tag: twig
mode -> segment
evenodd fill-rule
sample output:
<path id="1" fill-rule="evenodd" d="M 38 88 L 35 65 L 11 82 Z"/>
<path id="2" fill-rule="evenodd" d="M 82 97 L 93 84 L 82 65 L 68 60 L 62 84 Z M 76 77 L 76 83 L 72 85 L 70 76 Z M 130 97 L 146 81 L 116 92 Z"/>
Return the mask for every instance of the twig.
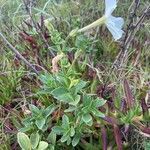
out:
<path id="1" fill-rule="evenodd" d="M 130 31 L 134 30 L 133 29 L 133 24 L 135 16 L 136 18 L 136 14 L 140 1 L 140 0 L 134 0 L 131 5 L 130 8 L 131 9 L 133 10 L 131 11 L 130 14 L 128 18 L 129 19 L 129 23 L 128 23 L 124 38 L 123 42 L 122 43 L 122 47 L 113 64 L 111 70 L 116 69 L 114 68 L 119 69 L 120 65 L 121 67 L 120 63 L 120 59 L 121 59 L 124 52 L 125 47 L 125 43 L 126 43 L 131 35 Z M 133 6 L 133 9 L 132 8 Z"/>
<path id="2" fill-rule="evenodd" d="M 125 61 L 127 57 L 128 53 L 128 48 L 129 50 L 130 45 L 134 38 L 137 32 L 138 31 L 139 31 L 141 25 L 144 21 L 147 15 L 148 10 L 149 12 L 150 6 L 148 6 L 145 10 L 142 15 L 137 21 L 135 25 L 133 25 L 133 29 L 134 27 L 133 31 L 131 31 L 129 35 L 124 44 L 123 52 L 124 50 L 122 60 L 120 64 L 121 67 L 122 65 Z"/>
<path id="3" fill-rule="evenodd" d="M 133 9 L 130 13 L 130 15 L 128 19 L 129 19 L 129 23 L 127 27 L 126 32 L 124 39 L 123 45 L 125 45 L 125 44 L 128 40 L 129 35 L 130 31 L 134 30 L 133 23 L 134 23 L 134 19 L 137 15 L 136 12 L 137 14 L 137 10 L 139 6 L 140 2 L 140 0 L 137 0 L 133 1 Z"/>
<path id="4" fill-rule="evenodd" d="M 37 74 L 39 74 L 39 73 L 33 66 L 33 65 L 28 62 L 18 51 L 5 37 L 0 31 L 0 36 L 3 40 L 8 46 L 20 59 L 32 70 Z"/>
<path id="5" fill-rule="evenodd" d="M 140 3 L 140 0 L 134 0 L 133 5 L 133 9 L 129 18 L 130 20 L 125 33 L 126 33 L 123 41 L 121 50 L 115 60 L 112 67 L 113 69 L 115 68 L 119 69 L 122 66 L 126 59 L 128 54 L 128 50 L 130 46 L 130 45 L 134 38 L 141 25 L 145 19 L 150 8 L 150 6 L 147 7 L 139 19 L 135 21 L 134 20 L 137 15 L 136 13 Z"/>

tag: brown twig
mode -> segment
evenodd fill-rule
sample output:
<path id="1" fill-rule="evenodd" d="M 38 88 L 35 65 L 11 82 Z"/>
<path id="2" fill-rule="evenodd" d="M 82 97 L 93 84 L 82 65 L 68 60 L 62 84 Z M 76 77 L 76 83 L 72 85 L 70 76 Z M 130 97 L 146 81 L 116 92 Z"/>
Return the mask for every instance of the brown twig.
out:
<path id="1" fill-rule="evenodd" d="M 123 42 L 122 41 L 122 46 L 121 50 L 117 56 L 113 64 L 112 69 L 117 68 L 115 69 L 119 69 L 124 63 L 125 62 L 128 55 L 128 50 L 135 36 L 135 35 L 140 28 L 141 25 L 144 21 L 149 11 L 150 7 L 149 5 L 145 10 L 144 10 L 142 15 L 138 18 L 140 19 L 135 19 L 135 18 L 137 15 L 137 10 L 140 4 L 140 0 L 134 0 L 133 4 L 133 8 L 130 14 L 129 20 L 129 24 L 127 26 Z"/>
<path id="2" fill-rule="evenodd" d="M 133 29 L 134 27 L 133 31 L 131 31 L 129 35 L 124 44 L 124 48 L 122 49 L 124 49 L 123 58 L 121 64 L 122 65 L 126 59 L 126 58 L 128 54 L 128 50 L 130 45 L 134 38 L 136 33 L 138 32 L 136 31 L 139 31 L 141 25 L 144 21 L 147 15 L 148 10 L 149 12 L 150 6 L 148 6 L 143 13 L 140 18 L 139 18 L 135 24 L 134 26 L 133 24 Z"/>
<path id="3" fill-rule="evenodd" d="M 20 59 L 32 70 L 37 74 L 39 74 L 39 73 L 33 66 L 33 65 L 28 62 L 18 51 L 5 37 L 0 31 L 0 36 L 3 40 L 8 46 Z"/>

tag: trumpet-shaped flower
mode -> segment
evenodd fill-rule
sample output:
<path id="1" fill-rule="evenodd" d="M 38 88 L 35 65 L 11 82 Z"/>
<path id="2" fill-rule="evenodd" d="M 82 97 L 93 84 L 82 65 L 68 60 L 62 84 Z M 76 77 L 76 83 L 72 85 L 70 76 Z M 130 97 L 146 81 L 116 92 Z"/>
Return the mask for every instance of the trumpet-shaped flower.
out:
<path id="1" fill-rule="evenodd" d="M 121 38 L 123 33 L 122 27 L 124 23 L 124 22 L 123 18 L 119 17 L 116 17 L 112 16 L 113 11 L 114 11 L 117 6 L 117 4 L 116 0 L 105 0 L 105 12 L 104 16 L 87 26 L 83 28 L 78 30 L 78 32 L 83 32 L 90 29 L 94 27 L 96 27 L 102 24 L 105 24 L 113 36 L 115 40 L 117 40 Z"/>

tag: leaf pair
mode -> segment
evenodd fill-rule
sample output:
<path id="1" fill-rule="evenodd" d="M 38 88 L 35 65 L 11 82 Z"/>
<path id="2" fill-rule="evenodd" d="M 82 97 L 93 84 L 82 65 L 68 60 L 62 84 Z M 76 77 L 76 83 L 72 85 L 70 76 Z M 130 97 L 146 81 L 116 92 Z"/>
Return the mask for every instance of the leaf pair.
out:
<path id="1" fill-rule="evenodd" d="M 29 138 L 25 133 L 21 132 L 20 131 L 17 135 L 17 138 L 19 145 L 22 149 L 23 150 L 33 150 L 31 149 L 35 150 L 33 149 L 40 150 L 44 150 L 48 147 L 48 143 L 44 141 L 40 141 L 40 137 L 38 133 L 32 134 L 31 135 L 29 140 Z"/>

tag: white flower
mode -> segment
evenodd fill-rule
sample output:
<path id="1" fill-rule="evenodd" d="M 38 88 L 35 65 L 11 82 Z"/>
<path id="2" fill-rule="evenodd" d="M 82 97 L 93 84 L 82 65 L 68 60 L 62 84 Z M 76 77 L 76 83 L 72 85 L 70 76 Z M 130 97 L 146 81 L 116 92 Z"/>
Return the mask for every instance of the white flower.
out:
<path id="1" fill-rule="evenodd" d="M 104 16 L 99 19 L 95 21 L 89 25 L 83 28 L 78 30 L 78 32 L 83 32 L 90 29 L 94 27 L 96 27 L 102 24 L 105 24 L 113 36 L 115 40 L 117 40 L 121 38 L 123 33 L 124 33 L 122 29 L 122 27 L 124 23 L 124 22 L 123 18 L 119 17 L 116 17 L 112 16 L 113 11 L 114 11 L 117 6 L 117 4 L 116 0 L 105 0 L 105 12 Z"/>
<path id="2" fill-rule="evenodd" d="M 105 16 L 106 18 L 105 23 L 108 29 L 111 33 L 113 36 L 115 40 L 117 40 L 121 38 L 123 33 L 124 33 L 122 29 L 122 27 L 124 23 L 124 22 L 123 18 L 119 17 L 116 17 L 112 16 L 113 11 L 114 11 L 117 6 L 117 4 L 116 0 L 105 0 Z"/>

